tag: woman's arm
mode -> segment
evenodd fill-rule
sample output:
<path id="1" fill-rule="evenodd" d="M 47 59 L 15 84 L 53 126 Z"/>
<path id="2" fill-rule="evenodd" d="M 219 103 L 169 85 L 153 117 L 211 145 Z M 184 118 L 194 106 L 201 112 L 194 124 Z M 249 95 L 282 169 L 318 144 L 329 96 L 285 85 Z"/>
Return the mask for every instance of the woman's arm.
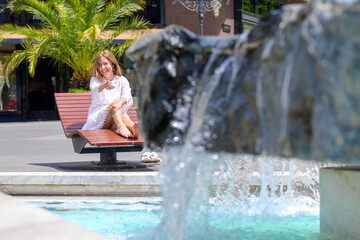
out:
<path id="1" fill-rule="evenodd" d="M 122 114 L 125 114 L 132 105 L 133 103 L 133 101 L 131 93 L 131 89 L 128 81 L 125 77 L 121 77 L 120 82 L 121 80 L 121 89 L 117 89 L 119 92 L 121 98 L 120 99 L 115 101 L 111 104 L 109 105 L 109 109 L 110 113 L 116 112 L 120 109 L 122 109 Z"/>
<path id="2" fill-rule="evenodd" d="M 122 108 L 123 105 L 126 104 L 126 99 L 124 98 L 119 99 L 121 100 L 116 100 L 112 103 L 110 104 L 108 109 L 111 114 L 113 114 Z"/>
<path id="3" fill-rule="evenodd" d="M 122 110 L 123 114 L 126 113 L 133 104 L 133 99 L 132 97 L 130 85 L 128 80 L 124 77 L 122 77 L 121 81 L 121 97 L 125 99 L 125 103 L 122 106 Z"/>
<path id="4" fill-rule="evenodd" d="M 112 81 L 108 81 L 107 79 L 107 81 L 99 85 L 98 90 L 100 92 L 104 90 L 106 88 L 108 89 L 112 89 L 113 87 L 112 83 L 110 82 Z"/>
<path id="5" fill-rule="evenodd" d="M 100 92 L 100 85 L 101 85 L 99 81 L 94 77 L 92 77 L 90 81 L 90 88 L 91 92 L 96 93 L 96 92 Z"/>

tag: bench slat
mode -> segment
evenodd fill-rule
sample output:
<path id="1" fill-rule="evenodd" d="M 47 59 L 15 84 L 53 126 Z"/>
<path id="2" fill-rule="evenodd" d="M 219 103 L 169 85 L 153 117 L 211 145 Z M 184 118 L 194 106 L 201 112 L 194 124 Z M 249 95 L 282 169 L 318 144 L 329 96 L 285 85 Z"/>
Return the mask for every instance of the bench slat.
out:
<path id="1" fill-rule="evenodd" d="M 90 106 L 91 102 L 87 103 L 86 102 L 82 103 L 72 104 L 61 102 L 63 103 L 59 103 L 58 106 L 58 107 L 63 108 L 75 108 L 73 109 L 80 108 L 88 108 Z"/>
<path id="2" fill-rule="evenodd" d="M 117 134 L 110 130 L 106 129 L 100 129 L 96 130 L 79 130 L 74 132 L 69 136 L 75 136 L 77 133 L 87 139 L 90 145 L 95 146 L 101 146 L 120 145 L 142 145 L 144 140 L 140 137 L 136 139 L 129 138 L 125 138 Z"/>

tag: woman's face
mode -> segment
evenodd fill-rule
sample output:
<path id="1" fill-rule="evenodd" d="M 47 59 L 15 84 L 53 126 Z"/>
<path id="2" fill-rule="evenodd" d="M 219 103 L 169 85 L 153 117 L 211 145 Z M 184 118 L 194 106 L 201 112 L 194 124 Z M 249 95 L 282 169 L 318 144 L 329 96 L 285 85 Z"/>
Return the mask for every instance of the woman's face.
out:
<path id="1" fill-rule="evenodd" d="M 101 56 L 99 60 L 99 65 L 98 69 L 102 76 L 107 80 L 112 80 L 114 77 L 113 69 L 113 65 L 110 63 L 108 59 L 102 56 Z"/>

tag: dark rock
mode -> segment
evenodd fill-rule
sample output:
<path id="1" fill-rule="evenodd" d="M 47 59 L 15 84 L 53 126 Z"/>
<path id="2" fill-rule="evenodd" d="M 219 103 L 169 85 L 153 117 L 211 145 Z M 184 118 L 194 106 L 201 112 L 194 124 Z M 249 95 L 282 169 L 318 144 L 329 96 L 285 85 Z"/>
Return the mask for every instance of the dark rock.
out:
<path id="1" fill-rule="evenodd" d="M 144 138 L 151 148 L 175 144 L 190 144 L 203 147 L 208 150 L 219 152 L 243 152 L 305 158 L 356 161 L 360 153 L 360 79 L 360 24 L 360 4 L 347 5 L 317 2 L 309 6 L 292 4 L 263 18 L 256 28 L 247 33 L 229 38 L 200 37 L 179 26 L 170 26 L 160 33 L 141 37 L 128 49 L 127 54 L 133 61 L 140 82 L 139 103 L 140 116 Z"/>

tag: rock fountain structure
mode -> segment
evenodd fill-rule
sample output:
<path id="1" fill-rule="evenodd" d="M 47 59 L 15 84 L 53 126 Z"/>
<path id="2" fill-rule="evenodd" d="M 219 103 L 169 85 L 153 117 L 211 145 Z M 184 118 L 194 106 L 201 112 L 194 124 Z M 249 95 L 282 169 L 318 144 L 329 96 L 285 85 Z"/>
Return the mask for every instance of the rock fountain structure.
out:
<path id="1" fill-rule="evenodd" d="M 340 161 L 353 164 L 359 161 L 360 148 L 360 40 L 360 2 L 343 3 L 326 1 L 316 1 L 308 5 L 289 5 L 264 17 L 256 28 L 239 36 L 230 38 L 200 37 L 178 26 L 170 26 L 161 33 L 142 37 L 126 52 L 133 61 L 140 83 L 139 106 L 142 132 L 148 146 L 154 149 L 187 146 L 177 154 L 181 155 L 202 150 L 209 152 L 251 153 L 271 156 L 296 157 L 307 159 Z M 355 192 L 347 202 L 347 206 L 342 207 L 342 213 L 334 211 L 339 201 L 330 200 L 329 194 L 337 193 L 335 184 L 330 190 L 326 181 L 332 181 L 332 175 L 325 169 L 323 174 L 325 183 L 320 183 L 320 191 L 324 190 L 321 200 L 321 217 L 321 230 L 347 237 L 360 237 L 359 229 L 348 230 L 347 227 L 333 221 L 341 214 L 359 207 L 360 189 L 354 187 L 359 184 L 359 179 L 348 183 Z M 198 167 L 193 160 L 181 160 L 177 159 L 172 167 L 180 166 L 181 170 L 176 170 L 169 175 L 183 176 L 174 180 L 178 181 L 184 177 L 196 179 L 196 173 L 188 174 L 189 169 Z M 176 210 L 170 210 L 174 205 L 168 207 L 169 212 L 177 210 L 177 217 L 186 210 L 193 190 L 176 203 Z M 174 221 L 168 227 L 183 228 L 184 220 Z M 180 181 L 178 191 L 188 183 Z M 184 233 L 180 233 L 172 239 L 181 239 Z M 351 218 L 343 222 L 359 222 Z M 338 171 L 348 171 L 347 167 Z M 356 170 L 350 173 L 359 174 Z"/>

